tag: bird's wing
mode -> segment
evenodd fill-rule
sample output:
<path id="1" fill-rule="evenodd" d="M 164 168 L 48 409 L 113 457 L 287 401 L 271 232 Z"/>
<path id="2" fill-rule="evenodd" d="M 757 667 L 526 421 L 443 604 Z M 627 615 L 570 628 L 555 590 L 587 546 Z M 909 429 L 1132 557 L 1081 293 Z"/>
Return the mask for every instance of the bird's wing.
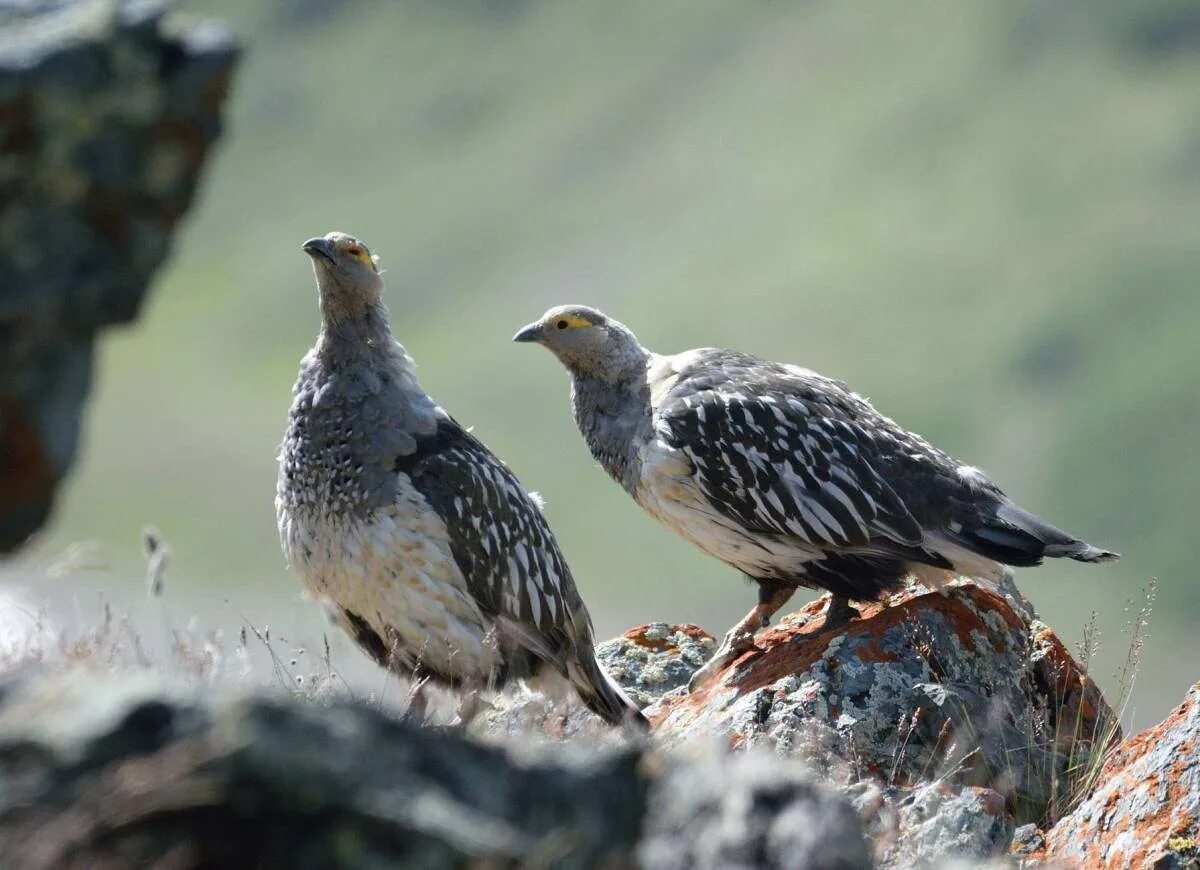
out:
<path id="1" fill-rule="evenodd" d="M 899 552 L 920 547 L 925 535 L 906 504 L 880 472 L 905 449 L 904 432 L 841 384 L 797 367 L 783 366 L 729 351 L 710 351 L 689 360 L 662 395 L 655 412 L 655 435 L 686 456 L 694 468 L 695 481 L 714 508 L 752 532 L 790 537 L 814 549 L 881 549 Z"/>
<path id="2" fill-rule="evenodd" d="M 469 590 L 482 609 L 497 619 L 499 629 L 542 659 L 562 665 L 565 653 L 591 625 L 566 563 L 541 510 L 507 466 L 451 419 L 441 421 L 434 439 L 420 444 L 417 455 L 397 470 L 405 471 L 447 527 L 453 556 L 468 585 Z"/>

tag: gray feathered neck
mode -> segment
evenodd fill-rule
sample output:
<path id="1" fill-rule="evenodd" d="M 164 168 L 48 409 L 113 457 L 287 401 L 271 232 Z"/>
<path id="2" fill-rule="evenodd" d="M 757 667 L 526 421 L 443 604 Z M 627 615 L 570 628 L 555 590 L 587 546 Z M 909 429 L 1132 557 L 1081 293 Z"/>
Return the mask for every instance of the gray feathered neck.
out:
<path id="1" fill-rule="evenodd" d="M 572 409 L 574 418 L 592 454 L 613 479 L 632 495 L 641 481 L 641 446 L 649 436 L 651 427 L 651 401 L 646 369 L 653 354 L 643 348 L 632 331 L 617 321 L 608 320 L 604 326 L 602 346 L 596 347 L 581 347 L 576 355 L 555 350 L 572 376 Z"/>
<path id="2" fill-rule="evenodd" d="M 631 494 L 637 489 L 641 473 L 640 447 L 649 436 L 651 425 L 650 392 L 643 370 L 642 378 L 613 382 L 573 375 L 571 396 L 573 416 L 592 454 L 613 479 Z"/>
<path id="3" fill-rule="evenodd" d="M 280 457 L 279 496 L 287 506 L 309 508 L 327 514 L 360 513 L 392 502 L 396 494 L 396 461 L 417 452 L 419 440 L 434 435 L 443 412 L 419 385 L 411 357 L 391 335 L 386 307 L 378 301 L 345 316 L 328 317 L 323 307 L 322 327 L 315 346 L 301 363 Z"/>
<path id="4" fill-rule="evenodd" d="M 316 354 L 331 362 L 336 360 L 342 363 L 348 363 L 356 359 L 365 360 L 372 357 L 390 357 L 398 344 L 390 332 L 389 313 L 382 300 L 376 300 L 355 311 L 348 311 L 342 306 L 327 303 L 326 297 L 322 295 L 321 305 L 322 323 L 315 347 Z M 397 363 L 412 368 L 411 358 L 400 348 L 402 358 Z"/>

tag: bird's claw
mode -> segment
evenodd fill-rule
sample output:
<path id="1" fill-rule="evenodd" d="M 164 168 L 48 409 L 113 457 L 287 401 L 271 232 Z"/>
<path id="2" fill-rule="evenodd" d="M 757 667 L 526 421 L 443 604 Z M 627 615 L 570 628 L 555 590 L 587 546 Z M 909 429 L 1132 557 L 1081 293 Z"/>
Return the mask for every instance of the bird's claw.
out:
<path id="1" fill-rule="evenodd" d="M 839 629 L 843 627 L 853 620 L 861 617 L 861 613 L 849 603 L 847 599 L 834 596 L 830 600 L 825 611 L 825 618 L 821 630 L 825 631 Z"/>
<path id="2" fill-rule="evenodd" d="M 746 652 L 757 649 L 754 638 L 754 634 L 739 626 L 732 629 L 727 633 L 721 645 L 711 658 L 698 670 L 691 677 L 688 684 L 688 693 L 694 692 L 709 679 Z"/>

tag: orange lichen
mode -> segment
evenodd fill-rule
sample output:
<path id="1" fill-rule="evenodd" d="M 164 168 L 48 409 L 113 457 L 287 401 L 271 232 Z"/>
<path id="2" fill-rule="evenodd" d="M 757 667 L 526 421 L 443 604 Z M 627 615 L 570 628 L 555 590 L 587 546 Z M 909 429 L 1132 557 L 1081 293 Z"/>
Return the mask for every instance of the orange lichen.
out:
<path id="1" fill-rule="evenodd" d="M 1042 848 L 1029 857 L 1034 862 L 1053 862 L 1070 866 L 1151 866 L 1171 852 L 1170 841 L 1194 838 L 1200 830 L 1200 821 L 1189 807 L 1197 805 L 1195 796 L 1188 793 L 1187 783 L 1194 778 L 1198 763 L 1195 725 L 1187 721 L 1200 701 L 1200 683 L 1191 692 L 1189 699 L 1158 725 L 1125 739 L 1112 751 L 1101 769 L 1093 799 L 1050 831 Z M 1148 812 L 1146 805 L 1133 803 L 1149 795 L 1155 796 Z M 1149 766 L 1168 757 L 1170 762 L 1158 768 Z"/>
<path id="2" fill-rule="evenodd" d="M 646 649 L 658 652 L 674 649 L 678 646 L 670 638 L 676 634 L 682 634 L 697 640 L 711 639 L 711 635 L 703 629 L 693 624 L 674 624 L 667 626 L 667 637 L 651 637 L 647 634 L 652 629 L 652 624 L 641 625 L 628 630 L 622 635 L 625 639 L 638 646 Z"/>

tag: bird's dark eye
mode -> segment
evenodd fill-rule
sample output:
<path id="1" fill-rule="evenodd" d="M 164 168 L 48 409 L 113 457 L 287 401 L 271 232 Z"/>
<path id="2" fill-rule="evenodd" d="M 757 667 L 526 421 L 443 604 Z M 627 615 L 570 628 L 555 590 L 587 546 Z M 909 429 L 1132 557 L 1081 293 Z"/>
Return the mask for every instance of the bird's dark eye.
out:
<path id="1" fill-rule="evenodd" d="M 560 330 L 566 329 L 569 323 L 565 320 L 559 320 L 555 326 Z"/>

